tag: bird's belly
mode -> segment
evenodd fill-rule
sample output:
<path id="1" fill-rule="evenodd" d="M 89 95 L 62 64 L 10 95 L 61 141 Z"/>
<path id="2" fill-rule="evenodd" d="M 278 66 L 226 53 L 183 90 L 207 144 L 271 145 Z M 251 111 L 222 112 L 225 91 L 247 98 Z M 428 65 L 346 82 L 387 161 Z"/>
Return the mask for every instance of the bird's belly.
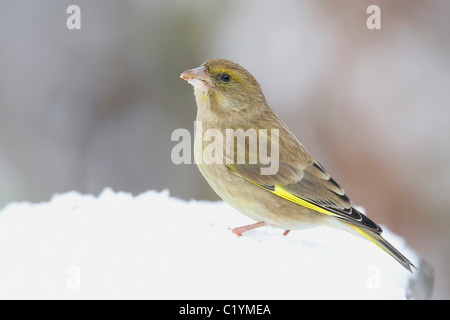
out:
<path id="1" fill-rule="evenodd" d="M 264 221 L 275 227 L 292 230 L 297 229 L 304 229 L 320 223 L 322 219 L 327 219 L 327 216 L 314 211 L 285 199 L 257 186 L 230 172 L 225 165 L 215 164 L 198 164 L 199 170 L 216 193 L 224 200 L 239 211 L 257 222 Z"/>

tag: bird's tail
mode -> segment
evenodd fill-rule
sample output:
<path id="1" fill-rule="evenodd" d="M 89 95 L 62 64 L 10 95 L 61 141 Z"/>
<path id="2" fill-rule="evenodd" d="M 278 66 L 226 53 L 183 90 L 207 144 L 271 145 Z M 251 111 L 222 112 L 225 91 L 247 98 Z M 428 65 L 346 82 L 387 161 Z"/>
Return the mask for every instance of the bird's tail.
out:
<path id="1" fill-rule="evenodd" d="M 418 270 L 410 261 L 393 246 L 380 235 L 380 234 L 366 230 L 363 230 L 362 228 L 352 225 L 352 226 L 357 232 L 363 236 L 368 239 L 382 249 L 396 260 L 404 267 L 410 272 L 412 273 L 411 267 Z"/>

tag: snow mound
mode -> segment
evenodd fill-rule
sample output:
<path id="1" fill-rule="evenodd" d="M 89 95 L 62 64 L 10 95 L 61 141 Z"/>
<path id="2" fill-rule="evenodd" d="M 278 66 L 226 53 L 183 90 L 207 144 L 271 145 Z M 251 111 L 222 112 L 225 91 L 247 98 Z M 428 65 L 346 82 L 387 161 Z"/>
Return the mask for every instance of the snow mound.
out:
<path id="1" fill-rule="evenodd" d="M 392 258 L 370 242 L 343 231 L 322 227 L 292 232 L 286 237 L 282 235 L 283 230 L 266 227 L 250 231 L 238 238 L 230 229 L 253 222 L 223 202 L 185 201 L 170 197 L 168 191 L 149 191 L 138 196 L 106 189 L 97 197 L 72 192 L 54 196 L 49 202 L 36 204 L 26 203 L 12 203 L 0 211 L 0 299 L 248 299 L 407 299 L 410 281 L 413 276 Z M 416 265 L 419 258 L 405 244 L 403 240 L 383 227 L 385 237 Z"/>

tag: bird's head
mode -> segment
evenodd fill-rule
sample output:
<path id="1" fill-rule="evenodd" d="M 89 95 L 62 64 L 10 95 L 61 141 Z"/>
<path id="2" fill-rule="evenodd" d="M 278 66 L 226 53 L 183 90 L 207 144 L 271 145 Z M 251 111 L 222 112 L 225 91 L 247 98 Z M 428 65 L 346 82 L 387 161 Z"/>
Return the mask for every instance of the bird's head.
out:
<path id="1" fill-rule="evenodd" d="M 266 102 L 260 86 L 251 73 L 238 64 L 229 60 L 221 59 L 212 59 L 203 63 L 200 67 L 183 72 L 180 76 L 194 86 L 197 101 L 205 101 L 209 105 L 219 109 L 224 112 L 227 111 L 241 111 L 253 106 L 257 106 L 261 104 L 266 104 Z"/>

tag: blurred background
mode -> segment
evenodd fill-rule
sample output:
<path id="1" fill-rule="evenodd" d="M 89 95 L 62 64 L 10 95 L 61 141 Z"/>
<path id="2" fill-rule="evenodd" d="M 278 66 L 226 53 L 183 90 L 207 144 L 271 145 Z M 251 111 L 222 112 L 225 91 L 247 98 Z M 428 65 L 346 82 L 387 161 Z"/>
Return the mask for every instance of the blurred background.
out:
<path id="1" fill-rule="evenodd" d="M 450 237 L 450 151 L 448 139 L 450 135 L 450 2 L 445 0 L 421 1 L 302 0 L 254 1 L 72 0 L 1 0 L 0 6 L 0 208 L 14 201 L 47 202 L 53 194 L 72 190 L 97 195 L 106 187 L 138 194 L 150 189 L 169 189 L 172 196 L 187 199 L 218 200 L 194 165 L 174 165 L 171 161 L 171 132 L 178 128 L 186 128 L 192 133 L 196 110 L 192 87 L 178 77 L 180 73 L 211 58 L 227 58 L 240 63 L 258 79 L 271 106 L 309 150 L 345 189 L 355 203 L 365 207 L 368 215 L 401 236 L 436 269 L 436 280 L 433 298 L 449 299 Z M 68 30 L 66 8 L 73 3 L 81 7 L 81 30 Z M 381 7 L 381 30 L 368 30 L 366 8 L 373 3 Z"/>

